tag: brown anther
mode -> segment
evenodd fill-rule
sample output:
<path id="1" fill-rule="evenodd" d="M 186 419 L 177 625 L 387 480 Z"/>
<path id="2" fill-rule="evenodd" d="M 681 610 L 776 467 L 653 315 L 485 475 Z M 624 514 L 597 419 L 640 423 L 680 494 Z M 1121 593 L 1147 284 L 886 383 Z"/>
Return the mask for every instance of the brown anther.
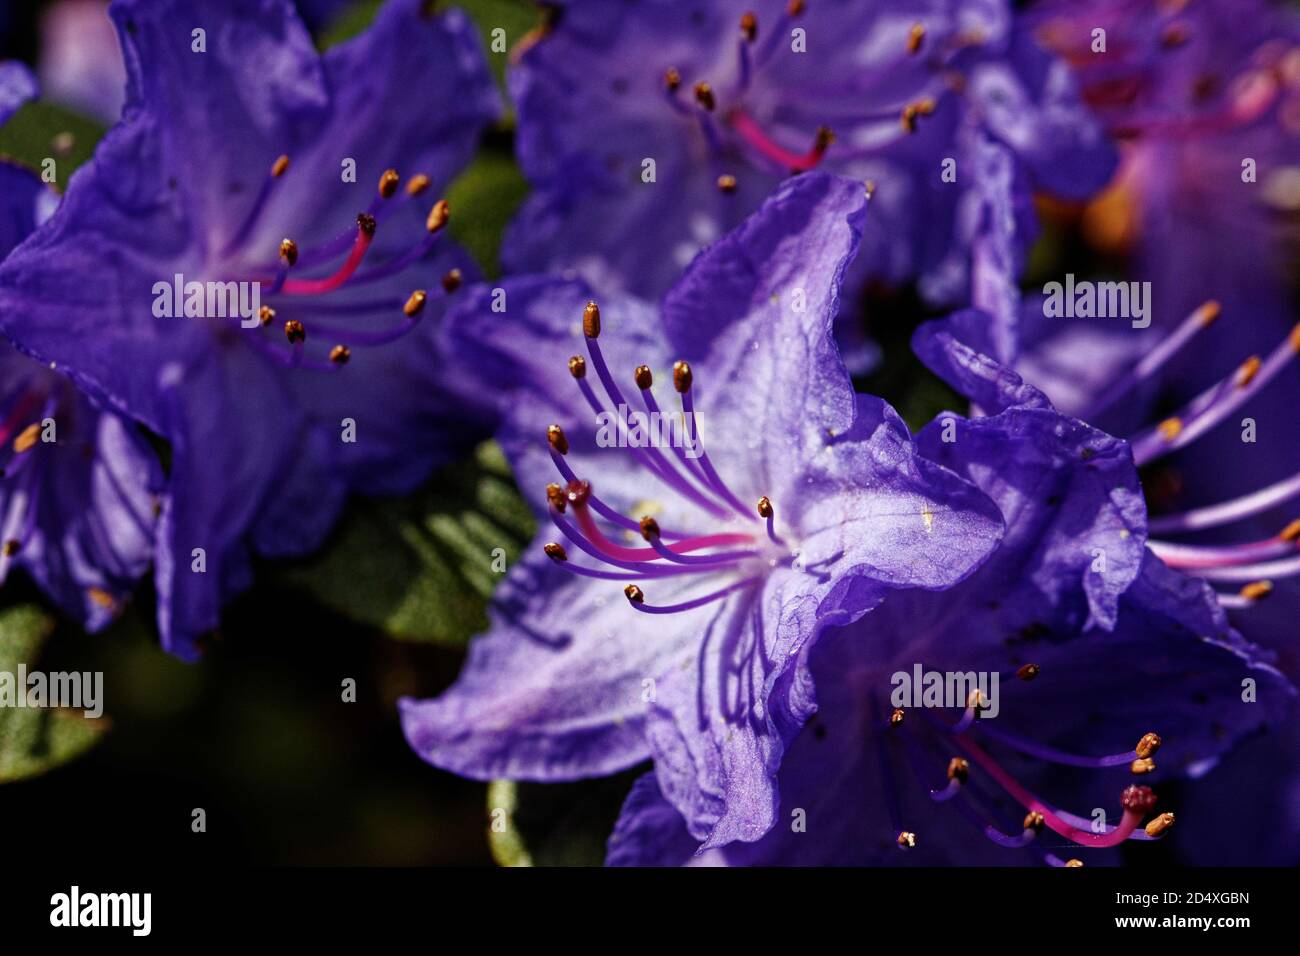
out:
<path id="1" fill-rule="evenodd" d="M 1261 580 L 1249 583 L 1242 587 L 1239 592 L 1240 596 L 1252 601 L 1258 601 L 1269 595 L 1273 589 L 1273 585 L 1271 581 L 1267 580 Z"/>
<path id="2" fill-rule="evenodd" d="M 963 784 L 966 783 L 969 777 L 969 762 L 963 758 L 957 757 L 952 757 L 947 768 L 947 778 L 950 780 L 956 780 Z"/>
<path id="3" fill-rule="evenodd" d="M 369 214 L 364 212 L 357 215 L 356 221 L 360 232 L 368 237 L 374 235 L 377 225 L 375 218 Z"/>
<path id="4" fill-rule="evenodd" d="M 712 89 L 709 83 L 705 82 L 700 82 L 695 84 L 693 91 L 696 101 L 706 110 L 711 111 L 715 108 L 716 102 Z"/>
<path id="5" fill-rule="evenodd" d="M 447 294 L 455 292 L 462 284 L 462 272 L 457 268 L 452 268 L 442 277 L 441 282 L 442 287 Z"/>
<path id="6" fill-rule="evenodd" d="M 735 192 L 737 187 L 737 181 L 735 176 L 730 174 L 722 174 L 717 178 L 716 183 L 718 189 L 725 194 L 731 194 Z"/>
<path id="7" fill-rule="evenodd" d="M 552 559 L 558 562 L 567 561 L 567 553 L 563 547 L 559 544 L 554 542 L 544 544 L 543 549 L 545 554 Z"/>
<path id="8" fill-rule="evenodd" d="M 986 702 L 985 695 L 977 689 L 970 692 L 968 696 L 966 704 L 967 708 L 976 709 L 983 707 Z"/>
<path id="9" fill-rule="evenodd" d="M 568 367 L 571 375 L 576 379 L 582 380 L 586 375 L 586 361 L 582 356 L 574 355 L 568 360 Z"/>
<path id="10" fill-rule="evenodd" d="M 625 587 L 624 592 L 628 600 L 633 604 L 644 604 L 644 595 L 641 589 L 634 584 L 630 584 Z"/>
<path id="11" fill-rule="evenodd" d="M 900 848 L 907 849 L 915 848 L 916 844 L 916 835 L 908 831 L 901 831 L 897 837 L 897 843 Z"/>
<path id="12" fill-rule="evenodd" d="M 652 387 L 653 379 L 651 369 L 646 365 L 640 365 L 634 371 L 634 381 L 638 388 L 646 391 Z"/>
<path id="13" fill-rule="evenodd" d="M 1235 386 L 1239 388 L 1244 388 L 1256 377 L 1262 365 L 1261 359 L 1257 356 L 1251 356 L 1239 367 L 1235 377 Z"/>
<path id="14" fill-rule="evenodd" d="M 585 506 L 590 496 L 590 483 L 584 480 L 575 480 L 569 482 L 565 492 L 568 503 L 578 507 Z"/>
<path id="15" fill-rule="evenodd" d="M 1293 351 L 1300 353 L 1300 323 L 1293 327 L 1288 339 L 1289 344 Z"/>
<path id="16" fill-rule="evenodd" d="M 423 309 L 427 300 L 427 293 L 423 290 L 416 290 L 411 293 L 403 307 L 403 312 L 408 318 L 412 318 L 419 314 Z"/>
<path id="17" fill-rule="evenodd" d="M 1034 663 L 1029 663 L 1020 667 L 1016 672 L 1016 676 L 1023 681 L 1030 681 L 1037 677 L 1040 672 L 1040 666 Z"/>
<path id="18" fill-rule="evenodd" d="M 679 89 L 681 82 L 680 72 L 675 68 L 668 68 L 664 75 L 664 82 L 666 89 L 670 92 L 675 92 Z"/>
<path id="19" fill-rule="evenodd" d="M 1161 737 L 1152 731 L 1143 735 L 1136 746 L 1134 751 L 1139 758 L 1148 758 L 1153 756 L 1159 749 L 1162 743 Z"/>
<path id="20" fill-rule="evenodd" d="M 1199 324 L 1203 327 L 1209 326 L 1218 319 L 1222 312 L 1221 304 L 1216 300 L 1208 300 L 1198 308 L 1199 318 Z"/>
<path id="21" fill-rule="evenodd" d="M 400 177 L 396 169 L 387 169 L 381 175 L 378 185 L 378 194 L 384 199 L 388 199 L 395 195 L 400 184 Z"/>
<path id="22" fill-rule="evenodd" d="M 766 519 L 774 516 L 774 509 L 768 496 L 762 496 L 757 503 L 757 509 L 759 516 Z"/>
<path id="23" fill-rule="evenodd" d="M 290 344 L 297 344 L 305 341 L 306 334 L 304 325 L 301 321 L 294 319 L 289 319 L 284 326 L 284 330 L 286 337 Z"/>
<path id="24" fill-rule="evenodd" d="M 660 529 L 656 520 L 652 517 L 647 515 L 642 517 L 639 522 L 641 534 L 646 541 L 652 542 L 660 538 Z"/>
<path id="25" fill-rule="evenodd" d="M 895 728 L 899 726 L 904 722 L 905 712 L 902 708 L 895 708 L 891 713 L 889 721 L 891 728 Z"/>
<path id="26" fill-rule="evenodd" d="M 1024 830 L 1031 830 L 1037 832 L 1041 831 L 1045 824 L 1045 818 L 1039 811 L 1030 811 L 1024 818 L 1022 826 Z"/>
<path id="27" fill-rule="evenodd" d="M 1174 441 L 1181 433 L 1183 429 L 1183 423 L 1181 419 L 1177 417 L 1171 417 L 1159 423 L 1157 427 L 1160 434 L 1169 442 Z"/>
<path id="28" fill-rule="evenodd" d="M 1150 811 L 1156 803 L 1156 796 L 1150 787 L 1136 784 L 1125 788 L 1121 795 L 1121 803 L 1125 810 L 1135 811 L 1144 814 Z"/>
<path id="29" fill-rule="evenodd" d="M 588 301 L 583 311 L 582 324 L 584 336 L 589 339 L 597 339 L 601 331 L 601 319 L 599 307 L 595 301 Z"/>
<path id="30" fill-rule="evenodd" d="M 278 179 L 287 171 L 290 165 L 290 157 L 286 154 L 282 154 L 273 163 L 271 169 L 271 176 Z"/>
<path id="31" fill-rule="evenodd" d="M 685 361 L 680 360 L 674 363 L 673 372 L 673 377 L 674 387 L 677 392 L 684 394 L 690 390 L 693 380 L 693 374 L 689 364 Z"/>
<path id="32" fill-rule="evenodd" d="M 7 539 L 3 545 L 2 552 L 5 557 L 11 557 L 17 554 L 21 548 L 21 542 L 15 539 Z"/>
<path id="33" fill-rule="evenodd" d="M 1084 866 L 1083 862 L 1076 858 L 1072 858 L 1063 865 L 1068 868 L 1080 868 Z"/>
<path id="34" fill-rule="evenodd" d="M 329 360 L 334 364 L 339 365 L 343 365 L 347 364 L 351 356 L 350 348 L 342 344 L 337 344 L 329 352 Z"/>
<path id="35" fill-rule="evenodd" d="M 740 19 L 740 31 L 742 38 L 746 41 L 752 43 L 757 39 L 758 24 L 756 15 L 752 12 L 745 12 Z"/>
<path id="36" fill-rule="evenodd" d="M 547 430 L 547 437 L 550 447 L 558 453 L 565 456 L 569 450 L 569 443 L 561 427 L 557 424 L 551 424 Z"/>
<path id="37" fill-rule="evenodd" d="M 450 207 L 447 199 L 440 199 L 432 207 L 426 220 L 426 228 L 429 233 L 436 233 L 446 225 L 450 217 Z"/>
<path id="38" fill-rule="evenodd" d="M 258 315 L 260 323 L 264 326 L 268 325 L 276 318 L 276 311 L 268 306 L 260 306 Z"/>
<path id="39" fill-rule="evenodd" d="M 1144 828 L 1147 835 L 1154 838 L 1160 836 L 1172 827 L 1175 821 L 1175 817 L 1173 813 L 1169 812 L 1164 812 L 1148 823 Z"/>
<path id="40" fill-rule="evenodd" d="M 814 151 L 819 155 L 825 152 L 835 141 L 835 134 L 828 126 L 819 126 L 815 134 L 814 141 Z"/>
<path id="41" fill-rule="evenodd" d="M 1189 37 L 1188 30 L 1183 24 L 1173 23 L 1165 27 L 1162 32 L 1160 41 L 1163 47 L 1170 49 L 1176 48 L 1186 43 Z"/>
<path id="42" fill-rule="evenodd" d="M 565 511 L 567 506 L 567 499 L 564 489 L 557 483 L 549 483 L 546 487 L 546 496 L 549 504 L 561 513 Z"/>
<path id="43" fill-rule="evenodd" d="M 1143 775 L 1153 772 L 1156 768 L 1155 762 L 1149 758 L 1138 758 L 1131 762 L 1130 767 L 1131 773 L 1135 775 Z"/>
<path id="44" fill-rule="evenodd" d="M 285 263 L 291 267 L 297 263 L 298 259 L 298 246 L 293 240 L 286 238 L 281 241 L 279 248 L 279 256 Z"/>
<path id="45" fill-rule="evenodd" d="M 806 0 L 789 0 L 787 7 L 787 14 L 792 17 L 797 16 L 803 13 L 806 7 Z"/>
<path id="46" fill-rule="evenodd" d="M 405 188 L 408 195 L 413 196 L 419 195 L 426 191 L 431 185 L 431 180 L 426 174 L 420 173 L 412 177 L 408 180 Z"/>
<path id="47" fill-rule="evenodd" d="M 117 605 L 117 601 L 111 593 L 102 588 L 96 586 L 92 586 L 87 589 L 86 593 L 92 602 L 101 608 L 110 609 L 114 609 Z"/>
<path id="48" fill-rule="evenodd" d="M 925 29 L 922 24 L 916 23 L 910 28 L 906 47 L 908 54 L 914 55 L 920 51 L 925 35 Z"/>
<path id="49" fill-rule="evenodd" d="M 1289 542 L 1296 542 L 1300 541 L 1300 519 L 1296 519 L 1285 527 L 1279 536 L 1283 540 Z"/>
<path id="50" fill-rule="evenodd" d="M 27 452 L 38 443 L 41 431 L 40 423 L 33 422 L 27 426 L 14 438 L 12 447 L 15 453 L 20 454 Z"/>
<path id="51" fill-rule="evenodd" d="M 928 97 L 909 104 L 904 108 L 900 117 L 902 128 L 908 133 L 914 133 L 917 127 L 917 117 L 933 114 L 935 107 L 935 101 Z"/>

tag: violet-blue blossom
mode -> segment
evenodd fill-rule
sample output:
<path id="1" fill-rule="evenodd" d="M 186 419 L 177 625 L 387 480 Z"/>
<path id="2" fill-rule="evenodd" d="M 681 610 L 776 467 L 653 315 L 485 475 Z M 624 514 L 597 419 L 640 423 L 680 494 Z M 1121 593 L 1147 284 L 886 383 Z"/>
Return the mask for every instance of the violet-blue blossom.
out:
<path id="1" fill-rule="evenodd" d="M 0 343 L 0 582 L 14 566 L 25 570 L 57 605 L 94 631 L 112 619 L 147 568 L 152 553 L 155 498 L 161 478 L 154 453 L 132 422 L 103 411 L 76 390 L 70 380 L 4 343 Z M 0 261 L 52 212 L 59 198 L 34 171 L 9 160 L 0 160 Z M 37 90 L 31 74 L 19 64 L 0 63 L 0 126 Z"/>
<path id="2" fill-rule="evenodd" d="M 1147 548 L 1146 513 L 1128 444 L 1056 411 L 1040 392 L 961 338 L 974 338 L 987 348 L 987 316 L 924 326 L 915 339 L 922 358 L 990 415 L 970 419 L 944 412 L 917 435 L 918 452 L 973 482 L 997 503 L 1008 529 L 993 555 L 966 580 L 945 591 L 891 593 L 868 619 L 824 634 L 811 654 L 810 669 L 818 690 L 818 712 L 791 746 L 778 778 L 782 812 L 777 825 L 757 843 L 735 844 L 702 858 L 703 862 L 780 865 L 1044 862 L 1055 866 L 1117 862 L 1112 849 L 1130 840 L 1177 839 L 1186 823 L 1181 805 L 1164 798 L 1161 782 L 1175 776 L 1202 777 L 1229 746 L 1281 714 L 1294 692 L 1261 651 L 1232 630 L 1208 586 L 1169 569 Z M 614 865 L 679 864 L 693 860 L 698 846 L 650 774 L 635 784 L 608 847 Z M 913 670 L 988 678 L 962 702 L 899 701 L 892 695 Z M 1193 831 L 1232 830 L 1240 824 L 1238 800 L 1203 808 Z M 1095 807 L 1106 814 L 1098 829 Z"/>
<path id="3" fill-rule="evenodd" d="M 136 419 L 169 441 L 172 456 L 155 560 L 160 629 L 167 648 L 192 658 L 199 636 L 217 625 L 222 603 L 249 582 L 251 556 L 298 554 L 319 544 L 349 491 L 391 493 L 408 489 L 483 427 L 471 402 L 454 389 L 435 348 L 433 327 L 447 295 L 474 275 L 469 260 L 445 238 L 449 209 L 438 196 L 468 158 L 499 104 L 475 31 L 460 11 L 431 11 L 418 0 L 391 0 L 364 34 L 320 55 L 289 2 L 121 1 L 112 7 L 129 73 L 128 105 L 89 163 L 74 176 L 58 212 L 0 266 L 0 326 L 24 350 L 70 375 L 89 395 Z M 248 308 L 259 290 L 261 310 Z"/>
<path id="4" fill-rule="evenodd" d="M 844 272 L 858 245 L 867 199 L 863 184 L 817 172 L 787 182 L 750 218 L 695 261 L 657 309 L 624 295 L 605 295 L 583 282 L 538 277 L 505 282 L 506 311 L 498 314 L 486 289 L 449 316 L 450 350 L 484 380 L 500 383 L 501 444 L 544 518 L 540 541 L 499 587 L 489 632 L 474 641 L 459 681 L 441 698 L 402 702 L 403 729 L 417 754 L 439 767 L 480 779 L 564 780 L 618 771 L 653 756 L 659 785 L 704 846 L 755 839 L 773 825 L 779 802 L 775 779 L 785 746 L 815 707 L 807 657 L 824 627 L 855 621 L 897 589 L 944 590 L 971 573 L 1002 532 L 993 505 L 966 482 L 915 454 L 906 426 L 882 400 L 855 394 L 830 334 Z M 655 422 L 687 422 L 686 433 L 660 430 Z"/>
<path id="5" fill-rule="evenodd" d="M 602 289 L 622 288 L 647 298 L 661 294 L 696 253 L 751 213 L 783 177 L 817 167 L 875 182 L 878 190 L 851 291 L 867 276 L 894 282 L 922 277 L 926 293 L 940 301 L 964 294 L 970 242 L 979 225 L 981 175 L 974 166 L 981 141 L 992 140 L 1007 150 L 1012 178 L 1073 198 L 1084 198 L 1105 183 L 1114 164 L 1111 148 L 1077 99 L 1069 73 L 1021 32 L 1004 2 L 879 2 L 872 0 L 755 3 L 643 2 L 619 4 L 577 0 L 554 5 L 550 22 L 520 56 L 509 81 L 519 111 L 518 157 L 534 189 L 504 242 L 504 261 L 515 270 L 572 268 Z M 1033 212 L 1021 204 L 1021 255 Z"/>

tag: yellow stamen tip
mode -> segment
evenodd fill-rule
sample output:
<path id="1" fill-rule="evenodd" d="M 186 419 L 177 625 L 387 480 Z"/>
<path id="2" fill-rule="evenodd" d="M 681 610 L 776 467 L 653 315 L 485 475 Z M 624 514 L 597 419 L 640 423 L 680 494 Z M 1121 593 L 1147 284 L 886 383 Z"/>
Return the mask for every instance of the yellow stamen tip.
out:
<path id="1" fill-rule="evenodd" d="M 271 169 L 271 176 L 274 178 L 280 178 L 288 169 L 290 165 L 290 159 L 288 155 L 282 153 L 274 162 Z"/>

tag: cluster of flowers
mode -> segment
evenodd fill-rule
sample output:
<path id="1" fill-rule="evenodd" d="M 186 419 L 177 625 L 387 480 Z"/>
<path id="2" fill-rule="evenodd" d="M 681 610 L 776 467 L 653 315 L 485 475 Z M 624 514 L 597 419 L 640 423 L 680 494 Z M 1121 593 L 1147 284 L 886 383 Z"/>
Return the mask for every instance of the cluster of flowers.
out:
<path id="1" fill-rule="evenodd" d="M 163 645 L 191 659 L 259 557 L 301 554 L 319 546 L 349 495 L 404 492 L 488 434 L 500 441 L 544 531 L 504 580 L 457 683 L 438 699 L 401 702 L 410 746 L 433 765 L 478 779 L 573 780 L 654 763 L 633 787 L 608 846 L 610 864 L 1119 861 L 1121 843 L 1177 837 L 1183 859 L 1214 862 L 1300 861 L 1300 756 L 1295 697 L 1300 524 L 1281 517 L 1300 497 L 1300 341 L 1283 268 L 1300 206 L 1300 16 L 1262 0 L 1012 4 L 1006 0 L 563 1 L 516 48 L 508 79 L 518 116 L 517 158 L 533 190 L 503 240 L 506 280 L 490 286 L 445 233 L 450 210 L 440 196 L 502 109 L 476 33 L 463 14 L 415 0 L 389 0 L 365 34 L 319 55 L 289 0 L 117 0 L 113 8 L 129 80 L 121 118 L 59 198 L 31 170 L 0 164 L 0 308 L 3 573 L 19 564 L 67 611 L 100 628 L 152 568 Z M 1041 218 L 1064 220 L 1155 288 L 1151 327 L 1050 319 L 1020 285 Z M 912 432 L 889 405 L 852 384 L 872 358 L 857 318 L 868 286 L 914 284 L 927 307 L 949 315 L 915 331 L 914 353 L 971 405 Z M 260 319 L 155 317 L 151 289 L 175 276 L 261 283 Z M 977 692 L 958 708 L 893 707 L 890 675 L 915 669 L 1000 677 L 996 713 Z M 597 441 L 595 420 L 623 407 L 692 418 L 692 449 Z M 0 64 L 0 124 L 36 91 L 24 68 Z M 347 162 L 378 185 L 364 209 L 348 209 Z M 1192 778 L 1174 815 L 1146 781 Z"/>

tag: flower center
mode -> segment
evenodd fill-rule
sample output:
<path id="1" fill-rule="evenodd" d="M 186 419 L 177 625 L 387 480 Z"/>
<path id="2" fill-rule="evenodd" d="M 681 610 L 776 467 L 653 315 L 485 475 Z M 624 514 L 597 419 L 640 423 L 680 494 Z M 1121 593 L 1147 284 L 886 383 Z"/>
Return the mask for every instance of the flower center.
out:
<path id="1" fill-rule="evenodd" d="M 370 266 L 368 258 L 378 228 L 429 189 L 430 177 L 420 173 L 408 179 L 403 187 L 397 170 L 387 169 L 379 179 L 377 193 L 367 209 L 357 215 L 354 224 L 331 239 L 310 249 L 301 249 L 293 238 L 284 238 L 279 244 L 277 261 L 269 262 L 257 255 L 244 256 L 249 241 L 276 191 L 275 187 L 289 171 L 289 157 L 277 158 L 247 217 L 221 252 L 226 262 L 253 262 L 251 266 L 237 266 L 230 271 L 254 274 L 248 281 L 258 283 L 262 304 L 257 314 L 258 324 L 246 330 L 245 340 L 277 365 L 318 370 L 337 370 L 348 362 L 353 347 L 386 345 L 405 336 L 417 326 L 431 294 L 420 288 L 405 296 L 359 297 L 351 292 L 403 273 L 424 259 L 437 245 L 451 216 L 446 199 L 435 202 L 425 220 L 425 231 L 405 251 Z M 440 295 L 449 295 L 459 287 L 463 277 L 455 268 L 442 277 Z M 279 323 L 288 346 L 278 345 L 268 328 Z M 348 323 L 332 323 L 321 316 L 346 316 Z M 319 341 L 319 355 L 308 354 Z"/>
<path id="2" fill-rule="evenodd" d="M 654 442 L 627 441 L 627 423 L 618 416 L 619 443 L 648 475 L 694 505 L 717 526 L 698 533 L 662 528 L 654 517 L 647 515 L 638 520 L 623 514 L 598 497 L 590 482 L 577 475 L 565 459 L 571 446 L 559 424 L 548 427 L 549 452 L 563 482 L 546 486 L 550 518 L 566 540 L 599 563 L 594 568 L 571 562 L 567 549 L 556 541 L 545 544 L 544 551 L 557 564 L 578 575 L 607 580 L 645 583 L 659 578 L 708 575 L 727 580 L 723 587 L 678 605 L 651 605 L 639 584 L 629 582 L 624 592 L 633 608 L 648 613 L 672 613 L 702 606 L 759 583 L 773 567 L 794 565 L 797 555 L 775 529 L 775 508 L 766 496 L 747 509 L 719 476 L 698 434 L 694 404 L 694 373 L 688 363 L 680 361 L 674 364 L 673 379 L 685 432 L 691 436 L 689 452 L 682 442 L 671 442 L 672 456 Z M 619 410 L 630 406 L 608 368 L 598 341 L 601 329 L 600 310 L 594 301 L 584 308 L 583 328 L 588 357 L 572 356 L 568 370 L 599 421 L 611 416 L 587 376 L 589 362 L 609 403 Z M 642 365 L 632 375 L 646 413 L 654 421 L 665 417 L 653 392 L 653 376 L 648 366 Z M 647 546 L 630 547 L 612 538 L 638 535 Z"/>
<path id="3" fill-rule="evenodd" d="M 894 787 L 891 753 L 901 749 L 917 781 L 935 803 L 950 803 L 992 842 L 1004 848 L 1034 848 L 1052 866 L 1082 866 L 1078 859 L 1063 860 L 1035 842 L 1045 827 L 1074 844 L 1092 848 L 1114 847 L 1127 840 L 1149 840 L 1161 837 L 1174 823 L 1173 813 L 1160 813 L 1143 827 L 1141 823 L 1157 802 L 1151 787 L 1130 784 L 1120 796 L 1122 812 L 1117 825 L 1101 823 L 1061 810 L 1038 797 L 990 755 L 978 738 L 984 738 L 1038 761 L 1098 771 L 1127 766 L 1133 775 L 1145 775 L 1155 770 L 1154 756 L 1163 742 L 1157 733 L 1145 733 L 1131 751 L 1097 757 L 1075 755 L 991 726 L 991 721 L 976 719 L 985 703 L 979 691 L 973 691 L 962 716 L 954 724 L 923 710 L 925 719 L 917 729 L 901 707 L 894 709 L 873 735 L 877 743 L 882 780 L 899 849 L 914 849 L 921 837 L 908 829 Z M 988 780 L 1027 811 L 1017 831 L 1007 823 L 997 797 L 983 789 Z M 944 783 L 932 787 L 934 754 L 947 761 Z M 1036 664 L 1026 664 L 1013 674 L 1021 681 L 1033 680 L 1041 671 Z M 1004 821 L 999 823 L 988 822 L 990 816 Z"/>

